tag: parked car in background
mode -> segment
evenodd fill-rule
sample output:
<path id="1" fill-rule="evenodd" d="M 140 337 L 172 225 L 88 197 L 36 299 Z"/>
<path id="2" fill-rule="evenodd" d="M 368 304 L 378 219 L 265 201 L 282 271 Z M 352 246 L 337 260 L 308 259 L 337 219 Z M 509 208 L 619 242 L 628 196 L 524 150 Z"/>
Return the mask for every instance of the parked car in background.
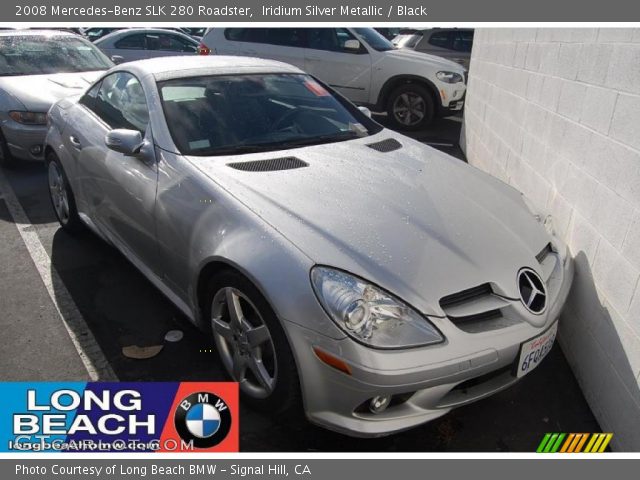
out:
<path id="1" fill-rule="evenodd" d="M 120 30 L 124 30 L 124 27 L 91 27 L 87 28 L 83 28 L 80 33 L 89 41 L 94 42 L 99 39 L 113 32 Z"/>
<path id="2" fill-rule="evenodd" d="M 470 62 L 474 31 L 473 29 L 455 28 L 434 28 L 421 30 L 405 29 L 401 30 L 397 36 L 392 40 L 393 44 L 402 49 L 411 49 L 415 51 L 437 56 L 445 58 L 458 63 L 468 70 Z"/>
<path id="3" fill-rule="evenodd" d="M 421 54 L 407 50 L 396 49 L 390 42 L 372 28 L 214 28 L 207 31 L 202 40 L 201 53 L 213 52 L 217 54 L 249 56 L 279 60 L 296 66 L 327 83 L 354 103 L 368 107 L 376 111 L 386 111 L 395 126 L 402 129 L 415 130 L 425 127 L 438 115 L 447 115 L 462 109 L 466 90 L 464 70 L 460 65 L 442 58 Z"/>
<path id="4" fill-rule="evenodd" d="M 401 28 L 378 27 L 373 29 L 377 30 L 376 31 L 389 40 L 391 40 L 400 33 Z"/>
<path id="5" fill-rule="evenodd" d="M 95 41 L 94 44 L 99 47 L 115 64 L 149 58 L 193 54 L 198 52 L 199 42 L 190 36 L 173 30 L 157 29 L 134 28 L 114 32 Z"/>
<path id="6" fill-rule="evenodd" d="M 27 30 L 15 31 L 0 31 L 0 166 L 12 166 L 19 160 L 41 160 L 43 156 L 43 145 L 46 132 L 47 112 L 54 102 L 64 97 L 80 93 L 94 81 L 101 71 L 111 68 L 113 64 L 98 48 L 76 34 L 57 31 Z"/>
<path id="7" fill-rule="evenodd" d="M 310 421 L 350 435 L 374 437 L 400 431 L 437 418 L 450 410 L 508 388 L 539 365 L 554 344 L 560 314 L 572 284 L 573 263 L 566 245 L 554 233 L 552 222 L 535 212 L 520 192 L 483 172 L 419 142 L 382 127 L 331 88 L 292 65 L 251 57 L 182 57 L 178 63 L 156 58 L 117 66 L 102 77 L 82 96 L 61 100 L 51 110 L 46 149 L 50 198 L 62 228 L 73 233 L 86 226 L 115 247 L 212 339 L 225 371 L 238 384 L 244 403 L 275 414 L 302 404 Z"/>

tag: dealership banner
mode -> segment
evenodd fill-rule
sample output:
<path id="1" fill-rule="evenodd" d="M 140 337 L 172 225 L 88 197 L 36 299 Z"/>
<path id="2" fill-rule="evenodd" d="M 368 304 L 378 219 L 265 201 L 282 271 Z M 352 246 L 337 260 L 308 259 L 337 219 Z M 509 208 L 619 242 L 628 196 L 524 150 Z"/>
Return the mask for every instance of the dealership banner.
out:
<path id="1" fill-rule="evenodd" d="M 377 0 L 372 2 L 333 0 L 316 0 L 300 2 L 296 0 L 236 0 L 232 1 L 192 0 L 104 0 L 94 2 L 83 0 L 18 0 L 0 4 L 0 19 L 12 22 L 64 22 L 76 24 L 80 22 L 192 22 L 208 23 L 233 22 L 340 22 L 346 25 L 364 21 L 373 26 L 387 22 L 397 22 L 400 26 L 414 22 L 587 22 L 631 22 L 640 20 L 640 3 L 623 0 L 611 0 L 607 2 L 581 2 L 578 9 L 575 2 L 559 2 L 552 0 L 540 0 L 533 2 L 516 2 L 509 0 L 459 0 L 455 2 L 420 0 Z"/>
<path id="2" fill-rule="evenodd" d="M 629 460 L 548 460 L 542 461 L 529 459 L 515 460 L 424 459 L 334 459 L 328 460 L 312 459 L 285 459 L 274 457 L 267 460 L 250 458 L 194 460 L 190 459 L 170 460 L 159 459 L 131 460 L 110 459 L 90 460 L 81 459 L 67 460 L 0 460 L 0 477 L 4 479 L 45 479 L 60 478 L 109 480 L 118 478 L 137 479 L 146 477 L 179 479 L 212 478 L 219 480 L 231 480 L 239 478 L 276 480 L 293 479 L 308 480 L 361 479 L 374 480 L 435 478 L 468 479 L 489 479 L 516 478 L 520 480 L 533 480 L 562 478 L 599 479 L 610 477 L 614 471 L 615 478 L 637 478 L 638 461 Z"/>
<path id="3" fill-rule="evenodd" d="M 3 382 L 0 388 L 0 452 L 64 452 L 68 453 L 159 452 L 238 452 L 239 411 L 238 406 L 238 387 L 236 383 L 187 382 L 177 383 L 141 382 L 137 383 L 83 382 Z"/>

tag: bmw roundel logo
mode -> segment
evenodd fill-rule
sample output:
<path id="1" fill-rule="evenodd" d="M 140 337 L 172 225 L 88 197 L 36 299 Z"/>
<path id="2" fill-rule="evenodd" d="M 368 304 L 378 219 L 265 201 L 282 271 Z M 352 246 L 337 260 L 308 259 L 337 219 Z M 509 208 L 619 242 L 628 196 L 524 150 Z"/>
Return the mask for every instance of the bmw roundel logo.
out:
<path id="1" fill-rule="evenodd" d="M 196 448 L 210 448 L 220 443 L 227 435 L 231 427 L 232 420 L 230 411 L 226 403 L 218 396 L 209 392 L 197 392 L 191 394 L 182 400 L 176 409 L 174 416 L 174 423 L 177 431 L 181 438 L 187 442 L 192 442 Z"/>

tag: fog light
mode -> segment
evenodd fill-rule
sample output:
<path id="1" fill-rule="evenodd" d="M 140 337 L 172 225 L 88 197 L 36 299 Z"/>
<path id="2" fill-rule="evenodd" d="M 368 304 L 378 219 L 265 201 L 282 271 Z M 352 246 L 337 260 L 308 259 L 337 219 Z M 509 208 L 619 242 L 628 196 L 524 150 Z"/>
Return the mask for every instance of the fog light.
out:
<path id="1" fill-rule="evenodd" d="M 372 398 L 369 405 L 369 408 L 372 413 L 377 414 L 381 413 L 386 410 L 389 405 L 391 401 L 391 396 L 377 396 Z"/>
<path id="2" fill-rule="evenodd" d="M 34 155 L 40 155 L 42 152 L 42 146 L 40 145 L 34 145 L 30 147 L 30 152 Z"/>

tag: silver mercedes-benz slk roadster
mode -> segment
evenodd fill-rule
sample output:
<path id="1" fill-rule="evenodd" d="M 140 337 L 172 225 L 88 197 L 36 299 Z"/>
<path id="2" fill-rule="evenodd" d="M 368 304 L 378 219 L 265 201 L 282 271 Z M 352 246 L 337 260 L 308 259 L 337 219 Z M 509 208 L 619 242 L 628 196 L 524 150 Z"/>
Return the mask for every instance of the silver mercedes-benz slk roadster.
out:
<path id="1" fill-rule="evenodd" d="M 50 109 L 46 153 L 51 200 L 62 227 L 71 232 L 87 227 L 116 247 L 196 324 L 213 337 L 222 363 L 231 378 L 239 383 L 244 402 L 272 411 L 292 408 L 301 400 L 308 418 L 319 425 L 355 436 L 379 436 L 410 428 L 507 387 L 539 365 L 554 343 L 560 313 L 572 283 L 573 267 L 567 247 L 554 234 L 551 219 L 538 214 L 520 192 L 454 158 L 385 128 L 321 82 L 288 64 L 257 59 L 214 56 L 143 60 L 112 68 L 82 95 L 59 101 Z"/>

